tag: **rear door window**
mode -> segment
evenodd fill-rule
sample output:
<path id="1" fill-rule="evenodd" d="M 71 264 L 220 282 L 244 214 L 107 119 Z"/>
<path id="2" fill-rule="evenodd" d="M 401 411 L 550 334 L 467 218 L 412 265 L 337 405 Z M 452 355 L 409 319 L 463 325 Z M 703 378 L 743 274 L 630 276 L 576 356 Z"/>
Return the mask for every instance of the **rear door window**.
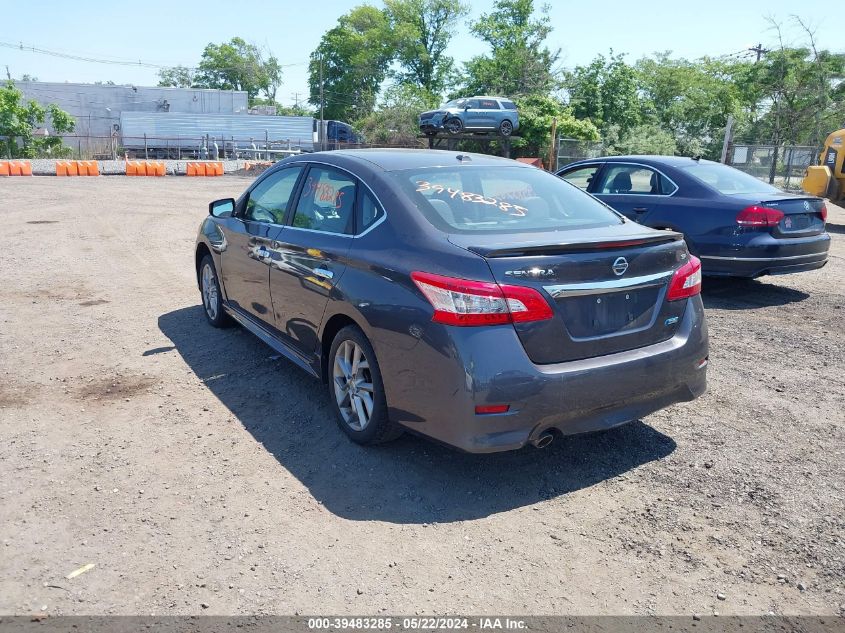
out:
<path id="1" fill-rule="evenodd" d="M 363 190 L 361 195 L 360 204 L 358 205 L 357 228 L 357 233 L 359 234 L 365 231 L 383 217 L 384 212 L 379 205 L 367 191 Z"/>
<path id="2" fill-rule="evenodd" d="M 603 194 L 661 195 L 661 189 L 660 174 L 656 171 L 643 166 L 622 164 L 608 164 L 596 193 Z"/>
<path id="3" fill-rule="evenodd" d="M 480 102 L 480 108 L 487 110 L 500 110 L 499 105 L 497 101 L 488 99 L 481 99 Z"/>

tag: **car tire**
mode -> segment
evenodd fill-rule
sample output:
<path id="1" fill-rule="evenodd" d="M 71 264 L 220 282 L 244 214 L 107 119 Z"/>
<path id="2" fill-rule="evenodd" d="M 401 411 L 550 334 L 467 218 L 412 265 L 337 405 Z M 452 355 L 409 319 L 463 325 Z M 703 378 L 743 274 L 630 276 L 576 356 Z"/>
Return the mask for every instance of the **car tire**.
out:
<path id="1" fill-rule="evenodd" d="M 443 125 L 447 132 L 452 135 L 456 135 L 462 131 L 464 126 L 461 120 L 456 117 L 452 117 L 446 121 Z"/>
<path id="2" fill-rule="evenodd" d="M 328 357 L 328 392 L 340 427 L 351 440 L 361 445 L 372 445 L 394 440 L 404 433 L 402 427 L 389 420 L 383 381 L 373 347 L 358 326 L 350 325 L 340 330 L 333 340 Z"/>
<path id="3" fill-rule="evenodd" d="M 200 264 L 198 275 L 204 314 L 209 323 L 214 327 L 219 328 L 226 327 L 232 324 L 232 320 L 224 310 L 222 302 L 222 294 L 213 260 L 211 256 L 207 254 L 203 258 Z"/>
<path id="4" fill-rule="evenodd" d="M 506 137 L 510 137 L 513 132 L 513 124 L 508 120 L 503 120 L 499 126 L 499 132 L 501 136 Z"/>

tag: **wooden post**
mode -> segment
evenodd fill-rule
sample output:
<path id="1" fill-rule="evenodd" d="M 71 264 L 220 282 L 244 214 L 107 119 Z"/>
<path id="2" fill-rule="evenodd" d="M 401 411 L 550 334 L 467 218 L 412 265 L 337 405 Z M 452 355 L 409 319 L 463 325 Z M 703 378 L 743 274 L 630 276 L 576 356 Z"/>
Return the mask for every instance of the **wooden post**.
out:
<path id="1" fill-rule="evenodd" d="M 556 136 L 557 120 L 555 116 L 552 121 L 551 132 L 551 140 L 549 152 L 548 171 L 554 173 L 556 166 L 556 153 L 557 141 Z"/>
<path id="2" fill-rule="evenodd" d="M 732 131 L 734 120 L 733 115 L 728 115 L 725 131 L 720 161 L 722 163 L 726 165 L 729 146 L 732 140 Z"/>

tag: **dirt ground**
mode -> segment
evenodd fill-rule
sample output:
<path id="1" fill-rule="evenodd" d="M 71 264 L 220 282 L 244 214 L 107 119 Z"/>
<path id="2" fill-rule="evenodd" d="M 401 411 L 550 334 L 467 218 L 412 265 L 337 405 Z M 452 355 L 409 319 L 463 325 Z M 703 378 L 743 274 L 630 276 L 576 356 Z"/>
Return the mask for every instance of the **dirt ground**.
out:
<path id="1" fill-rule="evenodd" d="M 355 446 L 337 429 L 323 387 L 241 329 L 214 330 L 204 322 L 194 277 L 192 249 L 196 230 L 211 199 L 241 193 L 249 178 L 229 176 L 215 179 L 102 177 L 89 179 L 11 178 L 0 180 L 2 243 L 0 263 L 0 613 L 97 614 L 611 614 L 828 614 L 845 613 L 845 211 L 830 206 L 831 263 L 820 271 L 742 283 L 706 281 L 704 297 L 712 337 L 708 394 L 611 432 L 564 439 L 547 449 L 469 456 L 411 436 L 375 449 Z M 65 576 L 89 563 L 95 567 L 71 579 Z"/>

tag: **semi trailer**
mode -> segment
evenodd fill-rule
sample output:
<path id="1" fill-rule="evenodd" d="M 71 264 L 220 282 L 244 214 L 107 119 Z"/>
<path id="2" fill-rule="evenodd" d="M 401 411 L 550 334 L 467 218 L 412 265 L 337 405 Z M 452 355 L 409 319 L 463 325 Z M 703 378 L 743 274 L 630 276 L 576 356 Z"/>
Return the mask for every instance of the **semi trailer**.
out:
<path id="1" fill-rule="evenodd" d="M 328 120 L 321 122 L 313 117 L 209 114 L 122 112 L 120 116 L 119 135 L 124 152 L 131 157 L 168 158 L 236 158 L 271 159 L 294 153 L 318 151 L 359 143 L 360 139 L 349 124 L 340 121 Z"/>

